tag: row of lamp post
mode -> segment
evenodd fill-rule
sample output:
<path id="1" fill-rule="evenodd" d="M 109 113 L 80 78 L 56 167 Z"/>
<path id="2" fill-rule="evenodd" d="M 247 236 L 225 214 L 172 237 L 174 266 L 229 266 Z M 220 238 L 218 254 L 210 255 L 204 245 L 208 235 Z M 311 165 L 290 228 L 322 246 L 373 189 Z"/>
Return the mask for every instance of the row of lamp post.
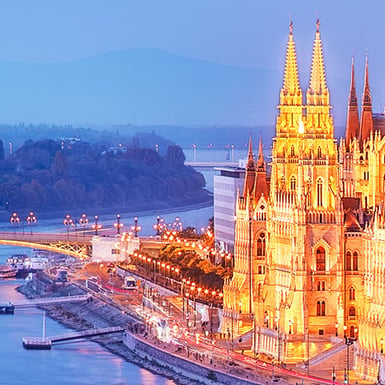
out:
<path id="1" fill-rule="evenodd" d="M 30 225 L 30 232 L 32 235 L 32 226 L 36 224 L 38 220 L 36 215 L 31 211 L 25 219 L 26 222 L 29 227 Z M 13 212 L 10 218 L 10 222 L 13 226 L 14 228 L 14 233 L 16 230 L 16 226 L 17 226 L 21 223 L 23 223 L 21 219 L 17 213 L 15 212 Z M 24 225 L 23 227 L 23 233 L 24 231 Z"/>

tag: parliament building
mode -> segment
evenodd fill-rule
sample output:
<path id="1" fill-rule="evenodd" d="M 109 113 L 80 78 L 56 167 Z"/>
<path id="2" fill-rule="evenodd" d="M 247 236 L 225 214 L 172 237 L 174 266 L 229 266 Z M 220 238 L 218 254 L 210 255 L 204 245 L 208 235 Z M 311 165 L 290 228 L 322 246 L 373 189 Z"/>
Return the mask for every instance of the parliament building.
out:
<path id="1" fill-rule="evenodd" d="M 282 87 L 279 96 L 279 103 L 272 149 L 271 169 L 268 174 L 260 140 L 258 156 L 254 158 L 250 140 L 244 184 L 237 197 L 235 226 L 234 275 L 224 286 L 224 303 L 222 331 L 234 338 L 250 336 L 255 355 L 271 359 L 280 364 L 299 363 L 310 366 L 318 357 L 330 359 L 347 348 L 350 358 L 349 369 L 367 379 L 385 381 L 384 355 L 385 325 L 385 118 L 383 114 L 373 114 L 368 72 L 368 60 L 366 59 L 362 100 L 360 109 L 356 93 L 354 66 L 352 62 L 345 137 L 337 141 L 334 135 L 334 126 L 326 77 L 319 21 L 317 21 L 313 49 L 309 85 L 304 96 L 300 84 L 292 22 L 290 26 Z"/>

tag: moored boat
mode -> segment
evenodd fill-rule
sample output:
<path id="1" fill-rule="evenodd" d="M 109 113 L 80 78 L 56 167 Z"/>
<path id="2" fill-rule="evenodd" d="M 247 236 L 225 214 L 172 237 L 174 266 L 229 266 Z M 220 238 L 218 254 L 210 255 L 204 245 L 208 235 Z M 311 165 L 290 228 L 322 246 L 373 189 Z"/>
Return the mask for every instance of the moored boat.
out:
<path id="1" fill-rule="evenodd" d="M 15 306 L 10 302 L 0 302 L 0 314 L 13 314 Z"/>
<path id="2" fill-rule="evenodd" d="M 0 265 L 0 278 L 11 278 L 16 277 L 17 271 L 17 269 L 11 266 L 5 265 Z"/>

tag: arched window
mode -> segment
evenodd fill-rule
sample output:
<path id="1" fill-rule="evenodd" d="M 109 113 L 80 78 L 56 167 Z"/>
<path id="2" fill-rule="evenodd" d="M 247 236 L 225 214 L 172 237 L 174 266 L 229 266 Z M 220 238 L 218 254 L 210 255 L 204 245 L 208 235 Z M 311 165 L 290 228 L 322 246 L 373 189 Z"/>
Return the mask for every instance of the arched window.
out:
<path id="1" fill-rule="evenodd" d="M 325 316 L 326 314 L 326 308 L 325 301 L 321 300 L 319 301 L 317 301 L 317 316 Z"/>
<path id="2" fill-rule="evenodd" d="M 325 250 L 323 247 L 319 247 L 316 252 L 316 271 L 325 271 L 326 269 L 326 259 Z"/>
<path id="3" fill-rule="evenodd" d="M 318 179 L 317 182 L 317 206 L 322 206 L 323 202 L 322 196 L 323 184 L 321 179 Z"/>
<path id="4" fill-rule="evenodd" d="M 349 300 L 355 300 L 355 291 L 354 287 L 350 287 L 349 290 Z"/>
<path id="5" fill-rule="evenodd" d="M 349 308 L 349 317 L 355 317 L 356 315 L 355 306 L 354 308 L 353 306 Z"/>
<path id="6" fill-rule="evenodd" d="M 296 180 L 295 176 L 292 176 L 290 180 L 290 187 L 291 191 L 295 191 L 296 189 Z"/>
<path id="7" fill-rule="evenodd" d="M 355 326 L 351 325 L 350 328 L 350 337 L 352 338 L 356 338 L 357 328 Z"/>
<path id="8" fill-rule="evenodd" d="M 354 252 L 353 253 L 352 266 L 352 270 L 354 271 L 358 271 L 358 253 L 356 251 Z"/>
<path id="9" fill-rule="evenodd" d="M 321 159 L 322 157 L 322 151 L 320 145 L 317 149 L 317 155 L 318 159 Z"/>
<path id="10" fill-rule="evenodd" d="M 257 241 L 257 256 L 265 256 L 266 250 L 266 243 L 265 234 L 263 233 L 261 233 L 258 238 Z"/>
<path id="11" fill-rule="evenodd" d="M 291 147 L 291 156 L 294 157 L 295 155 L 295 147 L 293 144 Z"/>
<path id="12" fill-rule="evenodd" d="M 351 253 L 349 250 L 346 254 L 346 263 L 345 267 L 346 271 L 350 271 L 352 270 L 351 259 Z"/>

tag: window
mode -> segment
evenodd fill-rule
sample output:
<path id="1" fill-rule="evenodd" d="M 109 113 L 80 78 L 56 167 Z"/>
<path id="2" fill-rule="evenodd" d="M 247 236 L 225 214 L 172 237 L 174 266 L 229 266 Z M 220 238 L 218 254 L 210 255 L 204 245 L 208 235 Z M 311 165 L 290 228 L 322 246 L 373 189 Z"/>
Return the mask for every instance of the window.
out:
<path id="1" fill-rule="evenodd" d="M 321 159 L 322 157 L 322 152 L 321 147 L 318 147 L 317 150 L 317 155 L 318 159 Z"/>
<path id="2" fill-rule="evenodd" d="M 258 274 L 265 274 L 265 266 L 263 266 L 259 265 L 258 268 Z"/>
<path id="3" fill-rule="evenodd" d="M 385 173 L 383 177 L 383 182 L 382 191 L 385 192 Z"/>
<path id="4" fill-rule="evenodd" d="M 323 329 L 319 329 L 318 334 L 321 336 L 325 335 L 324 334 L 324 330 Z"/>
<path id="5" fill-rule="evenodd" d="M 292 176 L 290 180 L 290 187 L 291 191 L 295 191 L 296 189 L 296 180 L 295 176 Z"/>
<path id="6" fill-rule="evenodd" d="M 355 291 L 354 287 L 350 287 L 349 290 L 349 300 L 355 300 Z"/>
<path id="7" fill-rule="evenodd" d="M 350 328 L 350 337 L 352 338 L 356 338 L 357 328 L 355 326 L 351 325 Z"/>
<path id="8" fill-rule="evenodd" d="M 349 250 L 346 254 L 346 262 L 345 267 L 346 271 L 350 271 L 352 270 L 351 261 L 351 253 Z"/>
<path id="9" fill-rule="evenodd" d="M 317 291 L 325 291 L 326 289 L 326 282 L 324 281 L 318 281 L 317 287 Z"/>
<path id="10" fill-rule="evenodd" d="M 349 308 L 349 317 L 355 317 L 356 315 L 355 306 L 354 308 L 353 306 Z"/>
<path id="11" fill-rule="evenodd" d="M 317 206 L 322 206 L 322 196 L 323 184 L 321 179 L 318 179 L 317 182 Z"/>
<path id="12" fill-rule="evenodd" d="M 326 259 L 325 250 L 323 247 L 319 247 L 316 252 L 316 271 L 325 271 L 326 269 Z"/>
<path id="13" fill-rule="evenodd" d="M 295 155 L 295 148 L 293 144 L 291 147 L 291 156 L 294 157 Z"/>
<path id="14" fill-rule="evenodd" d="M 266 245 L 265 234 L 263 233 L 261 233 L 257 241 L 257 256 L 265 256 L 266 250 Z"/>
<path id="15" fill-rule="evenodd" d="M 325 301 L 321 300 L 319 301 L 317 301 L 317 316 L 325 316 L 326 314 L 325 305 Z"/>
<path id="16" fill-rule="evenodd" d="M 354 271 L 358 271 L 358 254 L 359 253 L 355 252 L 353 254 L 352 266 L 352 270 Z"/>
<path id="17" fill-rule="evenodd" d="M 120 254 L 120 249 L 111 249 L 111 254 Z"/>

